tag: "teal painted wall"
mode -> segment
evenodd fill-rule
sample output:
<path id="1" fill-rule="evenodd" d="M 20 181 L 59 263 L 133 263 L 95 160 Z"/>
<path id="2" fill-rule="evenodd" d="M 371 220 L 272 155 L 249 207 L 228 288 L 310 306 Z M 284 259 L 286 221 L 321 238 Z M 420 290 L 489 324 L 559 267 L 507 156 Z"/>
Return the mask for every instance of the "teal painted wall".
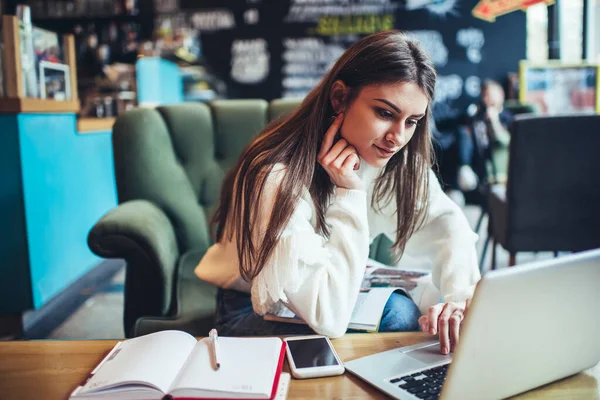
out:
<path id="1" fill-rule="evenodd" d="M 25 210 L 24 210 L 19 148 L 19 140 L 17 126 L 17 117 L 13 115 L 0 115 L 0 169 L 1 173 L 0 186 L 0 314 L 13 314 L 32 307 L 31 289 L 28 264 L 27 238 L 25 228 Z"/>
<path id="2" fill-rule="evenodd" d="M 107 212 L 117 206 L 112 147 L 110 131 L 81 134 L 76 133 L 76 119 L 74 114 L 9 114 L 0 116 L 0 223 L 2 227 L 0 231 L 0 314 L 16 313 L 33 308 L 39 308 L 102 261 L 90 251 L 87 245 L 87 235 L 94 224 Z M 138 61 L 136 68 L 138 83 L 138 100 L 140 104 L 175 104 L 183 101 L 183 86 L 179 69 L 174 63 L 155 58 L 143 58 Z"/>
<path id="3" fill-rule="evenodd" d="M 158 58 L 147 57 L 139 59 L 136 64 L 136 74 L 138 97 L 138 103 L 143 106 L 155 106 L 181 103 L 183 100 L 183 84 L 181 74 L 178 66 L 172 62 Z"/>
<path id="4" fill-rule="evenodd" d="M 76 120 L 74 114 L 20 114 L 18 117 L 22 176 L 32 289 L 34 307 L 38 308 L 102 261 L 90 251 L 87 245 L 87 236 L 90 229 L 104 214 L 117 205 L 110 131 L 81 134 L 76 133 Z"/>

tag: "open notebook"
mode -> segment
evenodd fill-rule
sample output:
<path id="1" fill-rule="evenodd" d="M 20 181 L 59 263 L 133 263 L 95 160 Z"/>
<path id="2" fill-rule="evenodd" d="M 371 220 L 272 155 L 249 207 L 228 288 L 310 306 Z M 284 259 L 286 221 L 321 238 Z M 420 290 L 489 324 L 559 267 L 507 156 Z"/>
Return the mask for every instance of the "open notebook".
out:
<path id="1" fill-rule="evenodd" d="M 175 399 L 272 399 L 276 396 L 285 354 L 285 343 L 277 337 L 251 338 L 241 338 L 219 337 L 219 361 L 221 365 L 219 370 L 213 369 L 208 337 L 198 341 L 192 336 L 182 331 L 163 331 L 119 342 L 93 371 L 84 383 L 72 392 L 70 399 L 162 399 L 166 394 Z"/>

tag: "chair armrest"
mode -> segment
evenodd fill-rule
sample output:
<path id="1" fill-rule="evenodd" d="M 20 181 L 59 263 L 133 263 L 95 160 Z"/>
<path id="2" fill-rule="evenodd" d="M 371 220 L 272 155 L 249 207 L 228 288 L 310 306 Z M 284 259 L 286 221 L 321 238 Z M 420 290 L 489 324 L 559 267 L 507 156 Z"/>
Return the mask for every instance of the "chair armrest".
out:
<path id="1" fill-rule="evenodd" d="M 88 236 L 88 245 L 96 255 L 106 258 L 124 258 L 127 264 L 125 287 L 125 329 L 127 334 L 139 316 L 164 316 L 168 314 L 174 298 L 174 274 L 179 252 L 173 227 L 170 221 L 163 211 L 150 202 L 143 200 L 133 200 L 120 205 L 103 216 L 91 230 Z"/>
<path id="2" fill-rule="evenodd" d="M 374 260 L 386 265 L 392 265 L 396 264 L 392 248 L 393 243 L 388 237 L 383 234 L 378 235 L 370 245 L 370 249 L 369 258 Z"/>
<path id="3" fill-rule="evenodd" d="M 170 272 L 174 269 L 175 263 L 179 255 L 175 233 L 172 225 L 165 213 L 151 202 L 143 200 L 134 200 L 123 203 L 103 216 L 90 231 L 88 238 L 88 243 L 92 251 L 103 258 L 124 258 L 131 249 L 127 241 L 121 242 L 120 239 L 130 239 L 146 251 Z"/>

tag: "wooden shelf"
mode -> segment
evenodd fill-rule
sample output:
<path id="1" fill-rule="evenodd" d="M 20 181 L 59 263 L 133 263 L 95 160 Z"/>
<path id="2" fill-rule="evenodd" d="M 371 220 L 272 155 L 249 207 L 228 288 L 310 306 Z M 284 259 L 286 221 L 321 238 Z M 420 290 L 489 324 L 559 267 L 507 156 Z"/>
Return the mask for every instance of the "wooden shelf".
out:
<path id="1" fill-rule="evenodd" d="M 115 121 L 115 118 L 82 118 L 77 120 L 77 132 L 83 134 L 87 133 L 91 133 L 101 131 L 111 131 Z"/>
<path id="2" fill-rule="evenodd" d="M 80 106 L 78 101 L 67 101 L 45 100 L 34 98 L 0 98 L 0 113 L 75 113 L 79 112 Z"/>
<path id="3" fill-rule="evenodd" d="M 69 101 L 61 101 L 26 97 L 24 88 L 21 61 L 21 46 L 19 30 L 19 21 L 15 16 L 6 15 L 2 17 L 2 36 L 4 43 L 4 48 L 2 54 L 2 60 L 5 66 L 3 81 L 5 82 L 5 97 L 0 97 L 0 113 L 78 113 L 80 109 L 77 91 L 77 74 L 74 36 L 69 34 L 62 37 L 65 57 L 65 63 L 69 66 L 71 92 Z"/>

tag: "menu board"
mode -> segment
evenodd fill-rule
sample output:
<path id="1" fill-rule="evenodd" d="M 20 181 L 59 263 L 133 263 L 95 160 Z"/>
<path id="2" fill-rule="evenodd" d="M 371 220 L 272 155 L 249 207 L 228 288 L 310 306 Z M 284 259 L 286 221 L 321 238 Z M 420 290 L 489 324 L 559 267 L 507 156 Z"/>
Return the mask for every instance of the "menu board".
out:
<path id="1" fill-rule="evenodd" d="M 201 6 L 194 0 L 179 0 L 180 6 L 193 27 L 199 31 L 203 59 L 227 85 L 227 96 L 231 98 L 263 98 L 269 100 L 276 98 L 304 96 L 321 78 L 348 46 L 363 36 L 382 30 L 400 29 L 419 40 L 434 62 L 439 74 L 436 90 L 436 100 L 456 106 L 463 106 L 476 100 L 479 95 L 481 81 L 485 79 L 505 80 L 508 72 L 518 72 L 518 62 L 525 58 L 526 26 L 525 14 L 520 11 L 500 17 L 493 23 L 482 21 L 472 16 L 471 12 L 478 0 L 204 0 Z"/>

